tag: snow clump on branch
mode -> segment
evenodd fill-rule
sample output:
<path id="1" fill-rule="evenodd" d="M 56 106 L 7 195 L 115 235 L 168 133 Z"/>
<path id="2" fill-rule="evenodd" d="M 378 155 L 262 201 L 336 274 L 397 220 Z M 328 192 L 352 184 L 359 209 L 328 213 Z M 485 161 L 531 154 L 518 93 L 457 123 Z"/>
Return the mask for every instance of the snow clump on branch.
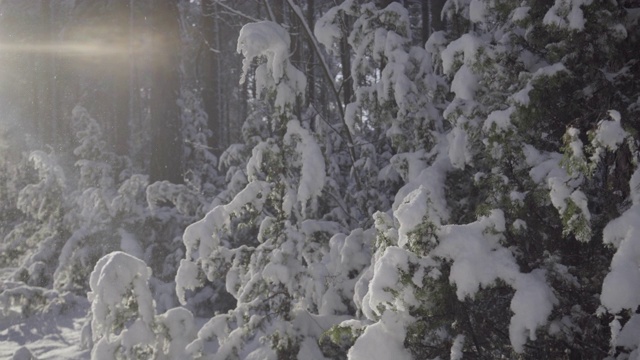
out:
<path id="1" fill-rule="evenodd" d="M 238 39 L 237 52 L 244 56 L 242 72 L 240 83 L 244 83 L 251 64 L 254 59 L 262 56 L 266 57 L 267 63 L 259 66 L 255 71 L 257 89 L 260 94 L 265 90 L 277 90 L 277 95 L 275 105 L 283 109 L 288 105 L 294 105 L 296 96 L 303 96 L 306 85 L 306 77 L 290 63 L 289 58 L 290 37 L 287 31 L 279 25 L 269 20 L 255 23 L 250 23 L 243 26 Z"/>

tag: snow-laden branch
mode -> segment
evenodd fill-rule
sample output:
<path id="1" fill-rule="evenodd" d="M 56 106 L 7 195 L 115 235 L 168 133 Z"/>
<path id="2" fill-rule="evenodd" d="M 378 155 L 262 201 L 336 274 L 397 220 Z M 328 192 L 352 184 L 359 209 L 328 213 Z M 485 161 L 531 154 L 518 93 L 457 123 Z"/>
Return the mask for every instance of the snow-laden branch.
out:
<path id="1" fill-rule="evenodd" d="M 345 136 L 348 142 L 349 152 L 352 161 L 352 165 L 354 165 L 356 161 L 356 157 L 353 138 L 349 128 L 346 122 L 343 104 L 340 99 L 339 91 L 336 87 L 328 65 L 324 57 L 321 52 L 317 39 L 314 37 L 312 32 L 299 7 L 291 0 L 286 1 L 291 8 L 302 25 L 307 36 L 312 45 L 313 49 L 320 61 L 323 72 L 329 83 L 333 94 L 338 105 L 339 112 L 341 121 L 343 125 Z M 357 172 L 354 171 L 355 179 L 359 190 L 363 188 Z"/>
<path id="2" fill-rule="evenodd" d="M 238 37 L 237 51 L 244 56 L 242 72 L 240 83 L 245 81 L 246 75 L 254 58 L 263 56 L 267 59 L 266 63 L 259 66 L 255 69 L 256 79 L 256 86 L 259 95 L 266 90 L 276 90 L 275 107 L 284 113 L 285 109 L 295 103 L 297 96 L 304 96 L 306 87 L 306 78 L 303 73 L 293 66 L 289 60 L 290 37 L 287 31 L 279 25 L 268 20 L 256 23 L 250 23 L 243 26 Z"/>

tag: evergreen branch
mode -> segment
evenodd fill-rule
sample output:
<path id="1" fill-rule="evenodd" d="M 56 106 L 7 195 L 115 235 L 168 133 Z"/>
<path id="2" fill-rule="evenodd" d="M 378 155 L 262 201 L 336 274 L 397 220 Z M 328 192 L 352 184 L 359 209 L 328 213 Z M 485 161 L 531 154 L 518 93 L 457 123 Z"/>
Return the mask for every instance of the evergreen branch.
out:
<path id="1" fill-rule="evenodd" d="M 356 154 L 355 154 L 353 138 L 345 119 L 344 106 L 341 101 L 339 93 L 332 76 L 328 65 L 312 32 L 299 7 L 293 3 L 293 0 L 287 0 L 287 3 L 293 11 L 300 22 L 311 44 L 314 51 L 320 60 L 323 73 L 331 85 L 330 87 L 337 103 L 340 117 L 344 127 L 345 136 L 349 144 L 349 152 L 354 170 L 354 175 L 358 191 L 361 191 L 363 187 L 358 174 L 355 170 Z"/>

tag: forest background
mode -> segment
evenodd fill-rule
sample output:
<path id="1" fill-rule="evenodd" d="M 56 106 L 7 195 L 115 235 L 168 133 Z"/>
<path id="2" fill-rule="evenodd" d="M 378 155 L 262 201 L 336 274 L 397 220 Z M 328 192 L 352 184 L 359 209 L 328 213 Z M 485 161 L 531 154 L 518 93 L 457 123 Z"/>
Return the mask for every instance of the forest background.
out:
<path id="1" fill-rule="evenodd" d="M 469 358 L 630 359 L 640 354 L 640 181 L 638 139 L 640 103 L 639 4 L 637 0 L 542 0 L 326 1 L 2 0 L 0 8 L 0 336 L 37 356 L 49 356 L 29 344 L 59 330 L 55 324 L 28 336 L 30 323 L 74 316 L 83 317 L 78 343 L 82 356 L 94 358 L 225 359 L 451 359 Z"/>

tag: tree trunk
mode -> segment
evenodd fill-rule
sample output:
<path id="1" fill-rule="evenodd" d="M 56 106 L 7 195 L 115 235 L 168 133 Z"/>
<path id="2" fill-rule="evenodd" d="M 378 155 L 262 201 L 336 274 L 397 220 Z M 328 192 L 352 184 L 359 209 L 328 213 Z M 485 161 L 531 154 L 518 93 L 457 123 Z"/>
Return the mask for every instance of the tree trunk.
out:
<path id="1" fill-rule="evenodd" d="M 284 2 L 285 0 L 268 0 L 266 1 L 270 1 L 272 10 L 275 17 L 275 22 L 281 25 L 283 25 L 285 21 Z"/>
<path id="2" fill-rule="evenodd" d="M 40 127 L 43 143 L 55 147 L 54 138 L 55 140 L 55 120 L 52 116 L 53 112 L 52 96 L 54 83 L 53 74 L 53 65 L 54 57 L 52 53 L 48 52 L 36 56 L 40 58 L 40 78 L 42 82 L 42 86 L 36 95 L 36 101 L 38 104 L 37 120 L 42 125 Z M 43 31 L 42 38 L 45 43 L 52 44 L 55 39 L 53 25 L 51 21 L 51 0 L 46 0 L 41 3 L 42 19 L 44 25 L 42 29 Z"/>
<path id="3" fill-rule="evenodd" d="M 128 155 L 129 131 L 130 99 L 131 54 L 127 54 L 118 58 L 119 65 L 113 80 L 113 86 L 112 121 L 113 127 L 112 131 L 113 135 L 113 145 L 116 153 L 120 155 Z M 116 29 L 129 29 L 121 32 L 126 38 L 121 39 L 123 46 L 129 46 L 130 42 L 131 34 L 129 1 L 121 0 L 116 4 L 115 15 L 112 22 Z"/>
<path id="4" fill-rule="evenodd" d="M 428 39 L 431 34 L 430 24 L 431 24 L 430 18 L 431 14 L 430 7 L 431 7 L 430 2 L 424 1 L 421 4 L 421 36 L 422 44 L 424 45 Z"/>
<path id="5" fill-rule="evenodd" d="M 179 27 L 179 16 L 177 4 L 171 1 L 163 0 L 154 0 L 153 5 L 152 24 L 154 32 L 158 38 L 155 48 L 151 72 L 152 79 L 150 101 L 151 128 L 152 137 L 151 144 L 150 177 L 152 181 L 166 180 L 176 183 L 182 182 L 182 174 L 183 170 L 181 166 L 182 148 L 180 141 L 180 112 L 176 101 L 178 96 L 180 87 L 178 70 L 179 62 L 178 56 L 180 48 Z"/>
<path id="6" fill-rule="evenodd" d="M 291 12 L 289 17 L 291 40 L 291 47 L 290 51 L 291 55 L 291 62 L 293 66 L 302 71 L 304 71 L 305 67 L 303 63 L 304 55 L 305 51 L 304 46 L 305 43 L 302 30 L 302 25 L 300 21 L 293 13 L 293 9 L 287 7 L 287 11 Z M 299 119 L 301 118 L 303 103 L 304 93 L 302 96 L 297 98 L 294 112 Z"/>
<path id="7" fill-rule="evenodd" d="M 430 29 L 429 35 L 434 32 L 438 31 L 445 30 L 445 23 L 441 15 L 444 6 L 447 0 L 433 0 L 429 2 L 430 13 L 429 20 L 430 18 L 429 25 L 429 31 Z"/>
<path id="8" fill-rule="evenodd" d="M 209 142 L 209 146 L 215 149 L 222 147 L 222 139 L 224 136 L 224 130 L 222 125 L 220 96 L 222 79 L 220 71 L 220 54 L 214 51 L 220 51 L 218 36 L 218 15 L 215 0 L 203 0 L 202 5 L 204 18 L 202 23 L 203 25 L 204 48 L 202 60 L 200 63 L 202 67 L 202 94 L 204 109 L 208 116 L 208 124 L 209 128 L 212 132 L 212 136 Z"/>
<path id="9" fill-rule="evenodd" d="M 351 102 L 353 86 L 353 82 L 351 74 L 351 61 L 350 46 L 347 41 L 348 33 L 350 26 L 350 21 L 348 15 L 342 15 L 343 23 L 343 30 L 344 34 L 340 42 L 340 51 L 341 63 L 343 78 L 342 84 L 341 86 L 343 94 L 343 103 L 345 106 Z"/>
<path id="10" fill-rule="evenodd" d="M 314 104 L 315 98 L 315 51 L 309 51 L 307 58 L 307 85 L 308 89 L 307 94 L 306 104 Z M 306 20 L 311 30 L 314 28 L 315 12 L 315 4 L 314 0 L 308 0 L 307 4 Z"/>

